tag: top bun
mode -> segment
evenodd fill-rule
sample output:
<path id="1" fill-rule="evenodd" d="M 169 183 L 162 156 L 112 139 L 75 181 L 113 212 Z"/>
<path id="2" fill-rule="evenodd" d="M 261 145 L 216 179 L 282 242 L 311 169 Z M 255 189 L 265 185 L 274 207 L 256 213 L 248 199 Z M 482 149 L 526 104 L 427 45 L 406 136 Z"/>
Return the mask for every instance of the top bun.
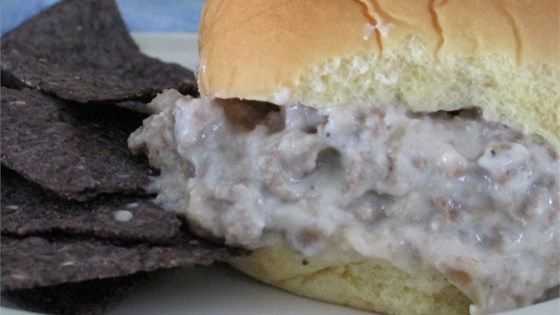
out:
<path id="1" fill-rule="evenodd" d="M 455 110 L 475 106 L 481 108 L 486 119 L 500 122 L 528 134 L 540 135 L 556 147 L 560 147 L 560 19 L 560 1 L 556 0 L 473 0 L 451 1 L 417 0 L 411 1 L 301 0 L 208 0 L 203 13 L 199 43 L 201 60 L 198 76 L 200 94 L 221 98 L 238 98 L 283 104 L 297 102 L 316 107 L 341 106 L 359 103 L 375 104 L 399 101 L 413 111 Z"/>

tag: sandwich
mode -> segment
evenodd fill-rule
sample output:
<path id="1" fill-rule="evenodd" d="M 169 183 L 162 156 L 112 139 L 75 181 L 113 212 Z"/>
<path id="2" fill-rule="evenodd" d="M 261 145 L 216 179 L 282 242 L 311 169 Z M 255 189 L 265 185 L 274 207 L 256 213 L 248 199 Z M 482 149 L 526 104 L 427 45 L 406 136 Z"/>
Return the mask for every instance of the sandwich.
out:
<path id="1" fill-rule="evenodd" d="M 482 314 L 512 309 L 533 303 L 560 282 L 560 207 L 559 203 L 560 83 L 560 2 L 556 0 L 530 1 L 464 1 L 244 0 L 210 0 L 205 3 L 199 38 L 200 64 L 197 77 L 201 97 L 193 98 L 168 89 L 149 104 L 153 114 L 128 138 L 131 150 L 145 152 L 152 166 L 160 170 L 150 186 L 162 208 L 184 214 L 192 229 L 203 236 L 252 250 L 251 256 L 230 261 L 234 267 L 258 279 L 303 296 L 387 314 Z"/>

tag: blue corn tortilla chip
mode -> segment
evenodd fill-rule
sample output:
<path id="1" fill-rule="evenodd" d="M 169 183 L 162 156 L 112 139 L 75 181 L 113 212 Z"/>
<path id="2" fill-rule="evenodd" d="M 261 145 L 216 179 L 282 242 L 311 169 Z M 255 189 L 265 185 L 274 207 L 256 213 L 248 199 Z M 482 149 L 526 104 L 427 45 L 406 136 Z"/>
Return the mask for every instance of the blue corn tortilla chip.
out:
<path id="1" fill-rule="evenodd" d="M 1 267 L 1 283 L 2 291 L 9 291 L 77 282 L 88 280 L 108 278 L 129 275 L 144 271 L 149 271 L 193 264 L 200 264 L 207 265 L 217 260 L 230 259 L 239 255 L 244 252 L 211 243 L 193 237 L 185 232 L 172 243 L 164 244 L 154 244 L 127 242 L 100 239 L 92 237 L 82 237 L 59 235 L 31 236 L 22 238 L 4 234 L 1 239 L 2 245 L 0 249 Z"/>
<path id="2" fill-rule="evenodd" d="M 193 72 L 173 63 L 166 63 L 142 54 L 130 36 L 113 0 L 64 0 L 41 13 L 5 35 L 1 39 L 2 57 L 0 61 L 3 86 L 18 88 L 25 87 L 42 90 L 61 98 L 81 103 L 107 101 L 140 100 L 148 101 L 164 88 L 174 88 L 186 94 L 196 95 L 196 85 Z"/>
<path id="3" fill-rule="evenodd" d="M 109 307 L 127 295 L 133 293 L 134 289 L 143 285 L 148 278 L 147 273 L 141 273 L 130 276 L 86 281 L 75 283 L 69 283 L 52 286 L 10 291 L 2 293 L 2 300 L 7 301 L 29 311 L 51 314 L 72 315 L 99 315 L 104 314 Z"/>
<path id="4" fill-rule="evenodd" d="M 145 115 L 111 105 L 95 106 L 78 106 L 43 94 L 34 90 L 15 90 L 1 87 L 1 151 L 0 158 L 3 165 L 15 171 L 24 177 L 65 198 L 80 200 L 86 200 L 103 193 L 116 193 L 139 194 L 146 193 L 145 188 L 153 172 L 145 158 L 132 155 L 127 146 L 127 137 L 140 124 Z"/>
<path id="5" fill-rule="evenodd" d="M 77 235 L 89 235 L 101 238 L 113 238 L 121 240 L 142 241 L 151 243 L 158 242 L 165 242 L 176 236 L 180 231 L 182 223 L 176 214 L 164 210 L 153 204 L 150 200 L 136 197 L 117 195 L 105 195 L 87 203 L 64 200 L 53 194 L 43 190 L 36 185 L 28 182 L 16 174 L 4 169 L 1 175 L 1 201 L 0 207 L 1 233 L 19 236 L 25 236 L 49 233 L 61 233 Z"/>

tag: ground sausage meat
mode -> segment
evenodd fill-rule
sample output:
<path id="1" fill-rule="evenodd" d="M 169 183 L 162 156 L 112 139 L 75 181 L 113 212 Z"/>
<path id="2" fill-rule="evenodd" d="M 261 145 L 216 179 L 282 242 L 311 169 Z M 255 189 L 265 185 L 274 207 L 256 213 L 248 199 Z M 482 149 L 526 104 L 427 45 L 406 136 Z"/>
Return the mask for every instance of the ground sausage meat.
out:
<path id="1" fill-rule="evenodd" d="M 129 145 L 133 150 L 146 152 L 153 166 L 161 169 L 161 175 L 153 180 L 153 187 L 158 193 L 157 201 L 167 209 L 184 212 L 190 221 L 202 231 L 224 239 L 229 243 L 255 249 L 281 240 L 305 256 L 314 256 L 326 247 L 350 248 L 363 257 L 385 260 L 410 273 L 421 267 L 439 272 L 477 302 L 473 310 L 497 311 L 528 304 L 559 282 L 560 254 L 559 164 L 557 152 L 552 148 L 502 125 L 485 121 L 473 110 L 450 113 L 410 113 L 401 105 L 356 106 L 319 110 L 297 104 L 279 107 L 273 105 L 184 97 L 173 91 L 167 91 L 152 102 L 151 107 L 156 113 L 144 121 L 144 126 L 130 136 Z"/>

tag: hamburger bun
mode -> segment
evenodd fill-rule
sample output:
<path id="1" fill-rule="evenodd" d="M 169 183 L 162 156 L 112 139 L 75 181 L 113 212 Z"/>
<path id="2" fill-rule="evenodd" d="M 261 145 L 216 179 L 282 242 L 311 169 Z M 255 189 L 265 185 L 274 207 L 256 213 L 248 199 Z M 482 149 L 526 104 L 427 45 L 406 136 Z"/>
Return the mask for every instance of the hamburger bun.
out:
<path id="1" fill-rule="evenodd" d="M 449 1 L 396 1 L 314 0 L 286 1 L 253 0 L 247 1 L 211 0 L 206 2 L 201 22 L 199 42 L 200 64 L 197 77 L 201 94 L 221 98 L 237 98 L 282 104 L 297 102 L 314 107 L 342 106 L 364 100 L 372 103 L 398 100 L 414 111 L 456 110 L 476 106 L 482 109 L 485 119 L 500 122 L 525 133 L 540 135 L 556 147 L 560 145 L 560 37 L 559 0 L 528 1 L 481 0 Z"/>
<path id="2" fill-rule="evenodd" d="M 484 119 L 504 124 L 525 134 L 534 135 L 558 149 L 560 145 L 560 35 L 559 0 L 529 1 L 431 1 L 277 0 L 254 0 L 248 1 L 208 0 L 204 9 L 199 37 L 200 57 L 198 80 L 201 95 L 218 98 L 232 98 L 269 102 L 280 105 L 297 102 L 312 107 L 339 107 L 358 102 L 377 103 L 400 102 L 413 112 L 452 111 L 476 106 L 481 109 Z M 231 262 L 234 267 L 258 279 L 300 295 L 326 301 L 389 314 L 463 314 L 469 312 L 469 304 L 478 303 L 481 297 L 467 296 L 450 283 L 462 281 L 460 273 L 453 280 L 431 273 L 410 275 L 392 266 L 390 262 L 368 260 L 360 262 L 335 264 L 318 256 L 305 259 L 284 245 L 257 249 L 251 256 Z"/>

